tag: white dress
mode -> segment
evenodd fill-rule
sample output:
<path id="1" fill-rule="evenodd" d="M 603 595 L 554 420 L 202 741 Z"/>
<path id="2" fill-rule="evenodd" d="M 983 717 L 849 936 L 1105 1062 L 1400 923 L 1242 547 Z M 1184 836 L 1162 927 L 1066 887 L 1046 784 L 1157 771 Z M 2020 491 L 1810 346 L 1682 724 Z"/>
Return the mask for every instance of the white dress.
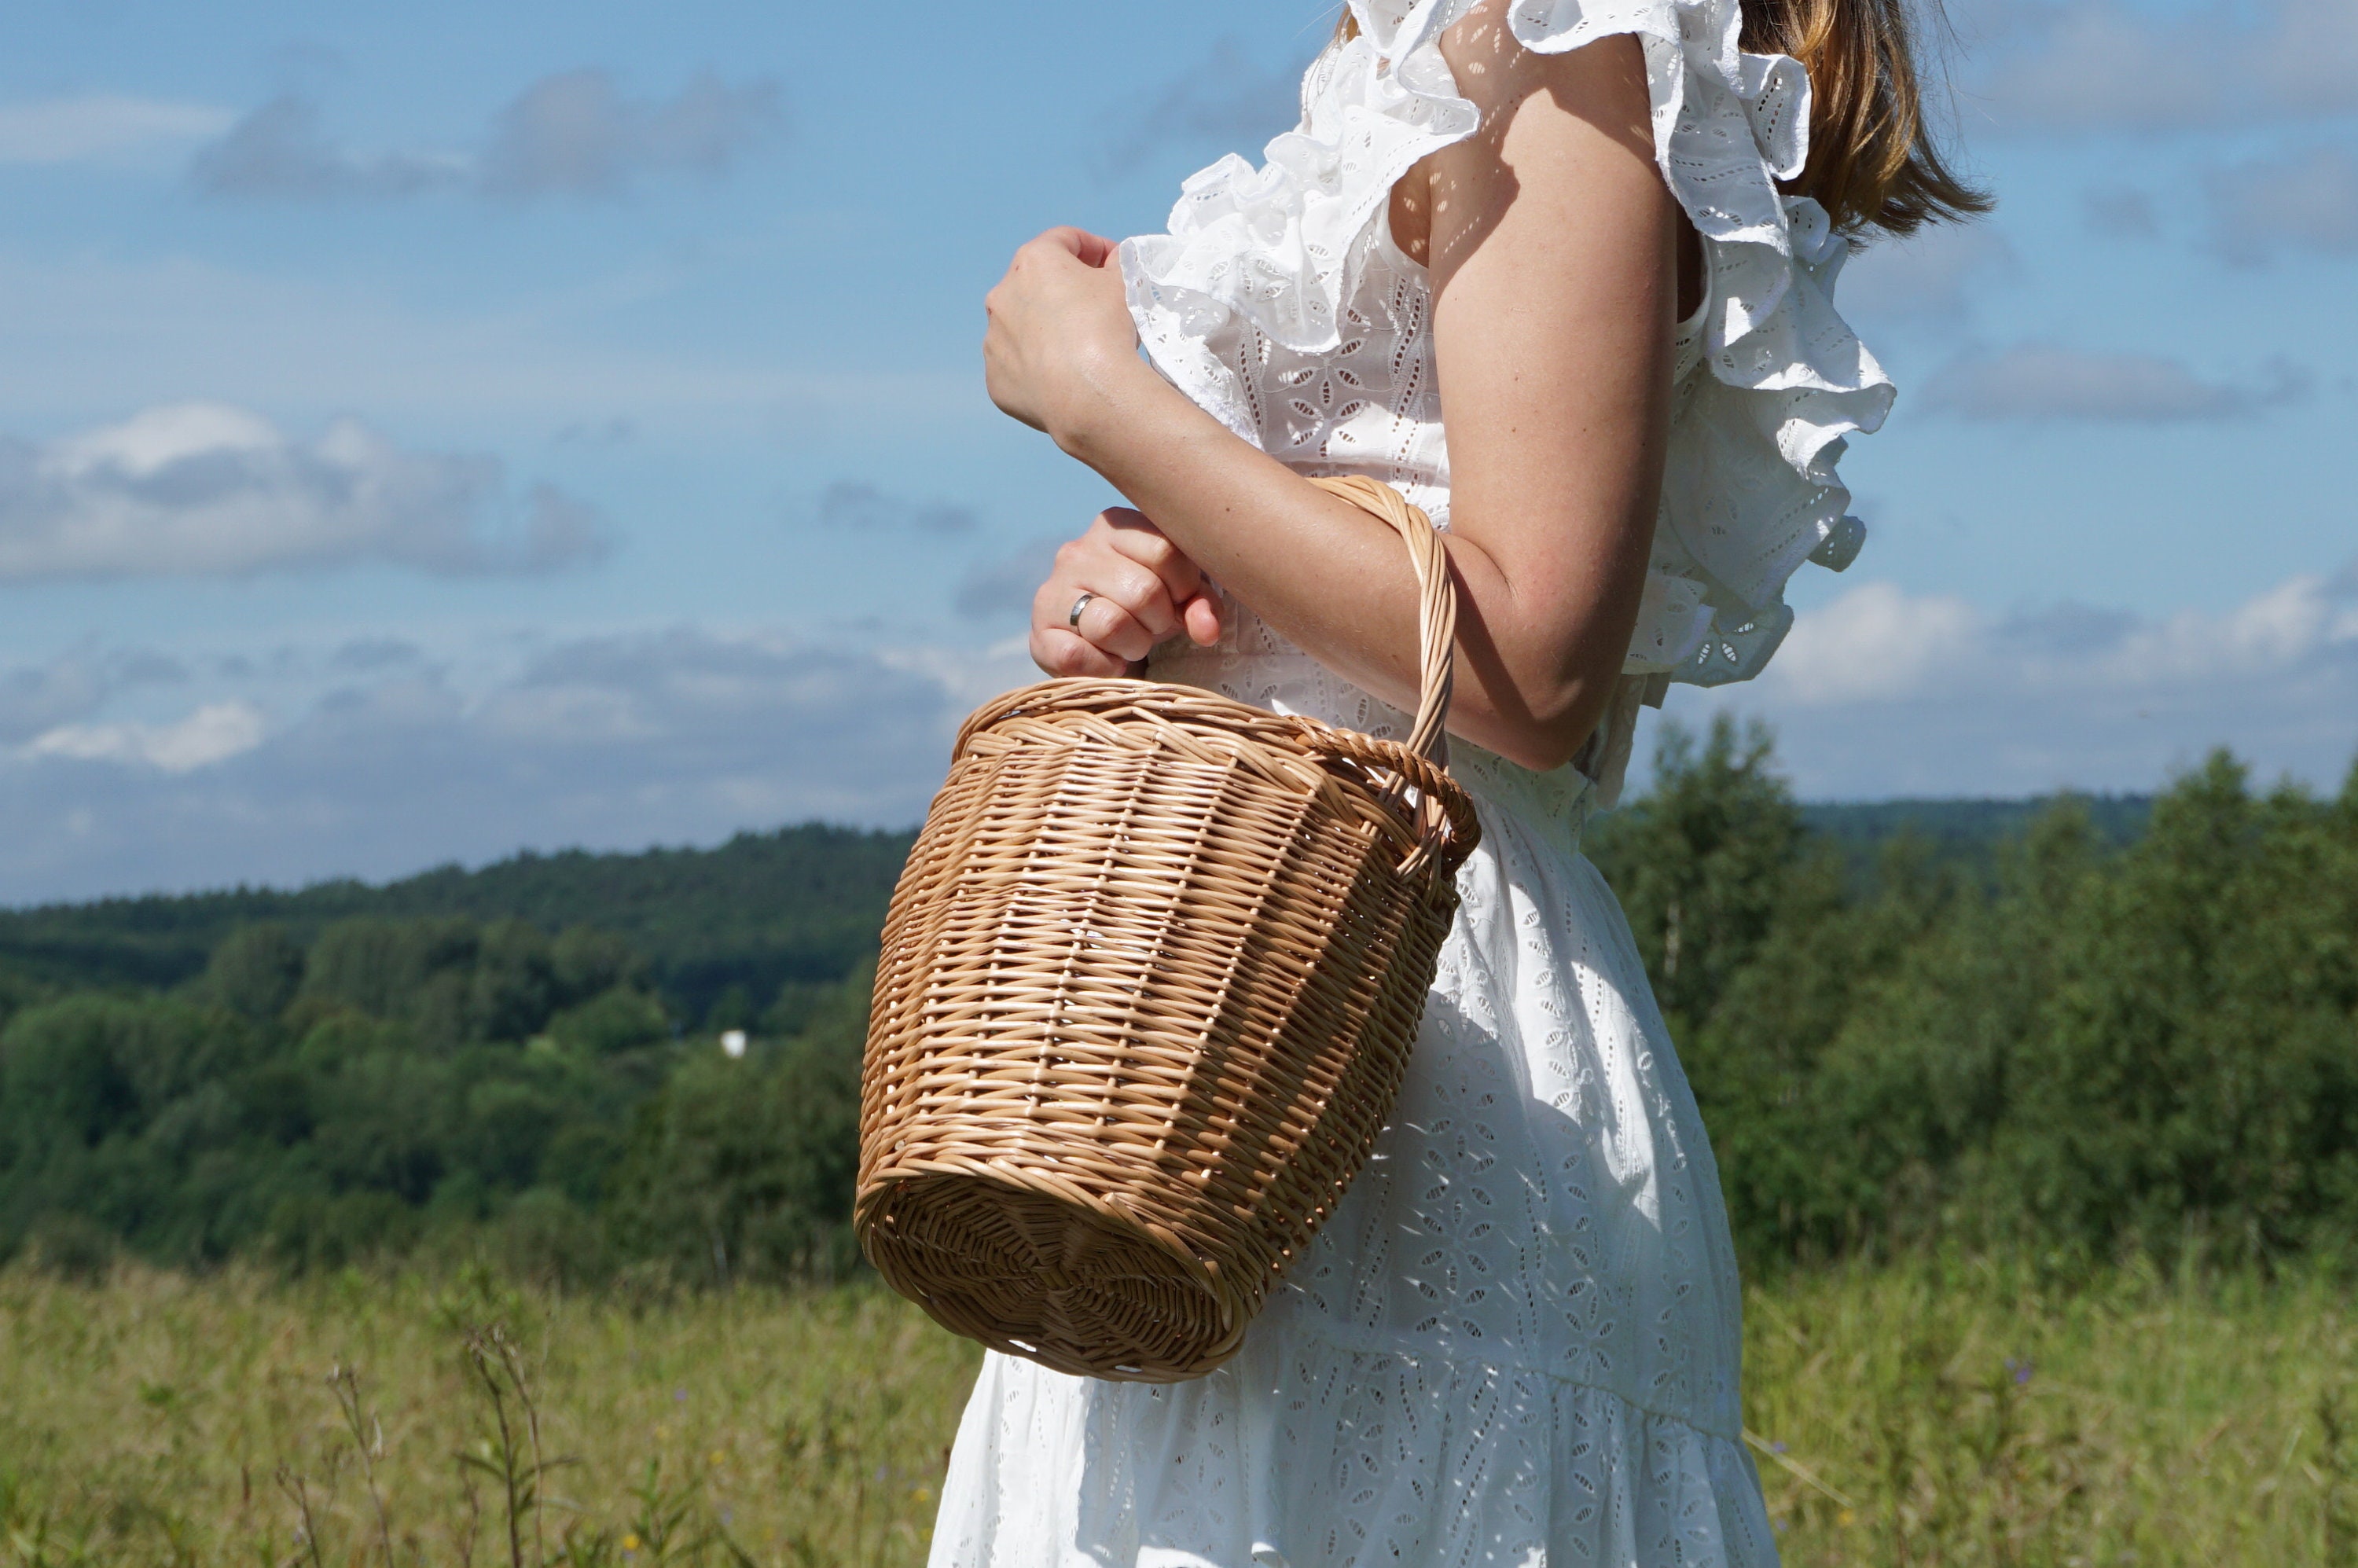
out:
<path id="1" fill-rule="evenodd" d="M 1733 0 L 1517 0 L 1509 25 L 1526 48 L 1559 51 L 1620 31 L 1643 38 L 1660 168 L 1705 242 L 1707 300 L 1680 330 L 1669 470 L 1640 622 L 1612 714 L 1575 766 L 1539 775 L 1460 742 L 1452 756 L 1484 819 L 1401 1098 L 1368 1166 L 1223 1369 L 1173 1387 L 1083 1379 L 989 1356 L 957 1434 L 931 1548 L 934 1568 L 1466 1568 L 1472 1564 L 1764 1568 L 1778 1557 L 1740 1422 L 1740 1293 L 1712 1152 L 1618 906 L 1577 845 L 1585 816 L 1617 793 L 1638 708 L 1674 680 L 1713 685 L 1755 675 L 1790 623 L 1782 587 L 1804 557 L 1846 566 L 1861 536 L 1833 469 L 1844 434 L 1879 425 L 1892 389 L 1829 303 L 1844 249 L 1815 203 L 1776 191 L 1804 160 L 1808 84 L 1794 60 L 1739 53 Z M 1476 128 L 1434 40 L 1469 0 L 1349 0 L 1362 36 L 1324 54 L 1304 80 L 1303 124 L 1270 143 L 1262 168 L 1232 156 L 1188 180 L 1167 234 L 1128 241 L 1121 258 L 1141 340 L 1161 371 L 1243 438 L 1309 474 L 1364 472 L 1397 486 L 1445 526 L 1450 475 L 1433 376 L 1427 278 L 1388 234 L 1389 189 L 1418 159 Z M 1220 644 L 1159 651 L 1153 675 L 1379 733 L 1405 734 L 1408 722 L 1233 607 Z"/>

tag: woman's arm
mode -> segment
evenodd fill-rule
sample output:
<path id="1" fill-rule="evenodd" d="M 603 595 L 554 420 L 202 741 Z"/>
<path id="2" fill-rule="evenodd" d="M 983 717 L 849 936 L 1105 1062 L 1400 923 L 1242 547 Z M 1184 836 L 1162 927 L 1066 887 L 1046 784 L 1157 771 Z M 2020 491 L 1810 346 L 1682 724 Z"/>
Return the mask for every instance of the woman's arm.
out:
<path id="1" fill-rule="evenodd" d="M 1484 110 L 1484 133 L 1429 158 L 1395 206 L 1430 213 L 1438 370 L 1452 460 L 1450 557 L 1460 584 L 1460 665 L 1451 729 L 1526 767 L 1556 767 L 1576 752 L 1606 705 L 1631 633 L 1655 513 L 1667 419 L 1677 211 L 1654 167 L 1641 50 L 1634 38 L 1612 38 L 1563 56 L 1534 56 L 1506 37 L 1498 0 L 1487 0 L 1443 39 L 1461 90 Z M 1056 673 L 1102 673 L 1183 625 L 1201 638 L 1209 611 L 1190 608 L 1199 567 L 1320 662 L 1392 703 L 1413 707 L 1416 598 L 1408 561 L 1390 529 L 1236 438 L 1141 363 L 1108 243 L 1062 230 L 1026 245 L 993 297 L 986 355 L 993 399 L 1098 470 L 1153 523 L 1111 514 L 1097 529 L 1121 535 L 1101 557 L 1130 564 L 1136 581 L 1083 585 L 1117 600 L 1086 639 L 1063 628 L 1073 597 L 1052 579 L 1035 618 L 1034 655 Z"/>

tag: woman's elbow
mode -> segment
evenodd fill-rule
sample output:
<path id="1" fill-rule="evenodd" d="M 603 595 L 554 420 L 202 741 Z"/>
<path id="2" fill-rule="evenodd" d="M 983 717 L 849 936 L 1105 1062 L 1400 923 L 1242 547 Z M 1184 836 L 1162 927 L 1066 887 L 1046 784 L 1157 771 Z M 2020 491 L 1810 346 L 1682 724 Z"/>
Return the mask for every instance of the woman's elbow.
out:
<path id="1" fill-rule="evenodd" d="M 1461 632 L 1457 695 L 1466 737 L 1521 768 L 1544 773 L 1563 767 L 1578 754 L 1612 702 L 1628 646 L 1627 629 L 1606 628 L 1583 635 L 1577 628 L 1570 635 L 1558 620 L 1536 627 L 1506 625 L 1495 617 L 1480 644 L 1470 643 Z"/>
<path id="2" fill-rule="evenodd" d="M 1574 678 L 1541 693 L 1527 693 L 1513 717 L 1498 716 L 1479 741 L 1515 765 L 1535 772 L 1550 772 L 1567 765 L 1585 745 L 1611 699 L 1612 678 Z"/>
<path id="3" fill-rule="evenodd" d="M 1596 715 L 1585 702 L 1563 714 L 1528 717 L 1520 721 L 1500 727 L 1500 732 L 1487 742 L 1503 759 L 1527 770 L 1542 773 L 1553 771 L 1569 763 L 1585 745 L 1596 722 Z"/>
<path id="4" fill-rule="evenodd" d="M 1566 765 L 1578 752 L 1586 734 L 1574 737 L 1563 730 L 1549 729 L 1504 736 L 1493 749 L 1505 760 L 1525 769 L 1540 773 L 1551 772 Z"/>

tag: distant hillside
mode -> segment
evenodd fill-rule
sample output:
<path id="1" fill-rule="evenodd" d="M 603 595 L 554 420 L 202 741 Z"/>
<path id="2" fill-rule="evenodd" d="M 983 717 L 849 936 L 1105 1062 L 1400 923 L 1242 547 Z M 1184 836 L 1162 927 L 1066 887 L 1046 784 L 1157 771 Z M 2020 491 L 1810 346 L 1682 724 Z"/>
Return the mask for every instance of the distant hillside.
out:
<path id="1" fill-rule="evenodd" d="M 240 925 L 276 921 L 306 945 L 330 923 L 350 917 L 524 919 L 551 933 L 583 925 L 622 937 L 647 964 L 669 1010 L 684 1021 L 704 1020 L 718 1000 L 741 987 L 741 1007 L 764 1008 L 784 989 L 838 981 L 871 949 L 913 834 L 805 826 L 738 837 L 715 849 L 518 856 L 472 871 L 449 865 L 380 887 L 344 880 L 292 892 L 255 889 L 0 911 L 0 975 L 44 989 L 171 988 L 199 974 L 216 944 Z M 1964 863 L 1985 877 L 1995 868 L 1997 846 L 2049 802 L 2033 800 L 1908 800 L 1804 806 L 1807 826 L 1836 844 L 1863 881 L 1884 845 L 1902 832 L 1912 833 L 1937 860 Z M 2150 798 L 2116 795 L 2086 802 L 2101 838 L 2119 845 L 2143 831 Z"/>
<path id="2" fill-rule="evenodd" d="M 2057 803 L 2052 796 L 2026 799 L 1905 799 L 1878 802 L 1805 805 L 1801 809 L 1806 827 L 1839 848 L 1856 879 L 1869 875 L 1885 845 L 1904 834 L 1917 841 L 1935 862 L 1963 864 L 1986 880 L 1996 872 L 1999 845 L 2022 831 L 2038 814 Z M 2097 841 L 2115 848 L 2125 846 L 2144 834 L 2154 802 L 2149 795 L 2094 795 L 2076 797 L 2087 813 Z"/>
<path id="3" fill-rule="evenodd" d="M 218 941 L 240 925 L 276 921 L 305 944 L 334 920 L 460 914 L 481 921 L 520 918 L 552 932 L 584 925 L 621 936 L 647 962 L 669 1005 L 688 1020 L 699 1019 L 733 986 L 762 1006 L 785 984 L 838 981 L 871 950 L 913 835 L 807 825 L 763 834 L 743 834 L 715 849 L 524 855 L 471 871 L 452 865 L 379 887 L 343 880 L 293 892 L 254 889 L 0 911 L 0 969 L 45 987 L 169 987 L 197 975 Z"/>

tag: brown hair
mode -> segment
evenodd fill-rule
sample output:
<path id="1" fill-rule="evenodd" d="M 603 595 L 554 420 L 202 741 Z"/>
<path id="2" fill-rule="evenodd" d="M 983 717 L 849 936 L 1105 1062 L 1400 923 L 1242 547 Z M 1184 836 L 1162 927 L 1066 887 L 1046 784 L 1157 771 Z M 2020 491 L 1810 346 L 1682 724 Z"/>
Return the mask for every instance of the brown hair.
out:
<path id="1" fill-rule="evenodd" d="M 1804 65 L 1812 85 L 1809 155 L 1805 168 L 1783 188 L 1820 201 L 1837 231 L 1862 236 L 1869 230 L 1903 236 L 1932 222 L 1959 220 L 1990 210 L 1993 197 L 1952 170 L 1927 125 L 1914 56 L 1914 29 L 1907 0 L 1742 0 L 1741 48 L 1750 52 L 1788 54 Z M 1356 21 L 1347 7 L 1337 29 L 1338 39 L 1357 36 Z"/>

